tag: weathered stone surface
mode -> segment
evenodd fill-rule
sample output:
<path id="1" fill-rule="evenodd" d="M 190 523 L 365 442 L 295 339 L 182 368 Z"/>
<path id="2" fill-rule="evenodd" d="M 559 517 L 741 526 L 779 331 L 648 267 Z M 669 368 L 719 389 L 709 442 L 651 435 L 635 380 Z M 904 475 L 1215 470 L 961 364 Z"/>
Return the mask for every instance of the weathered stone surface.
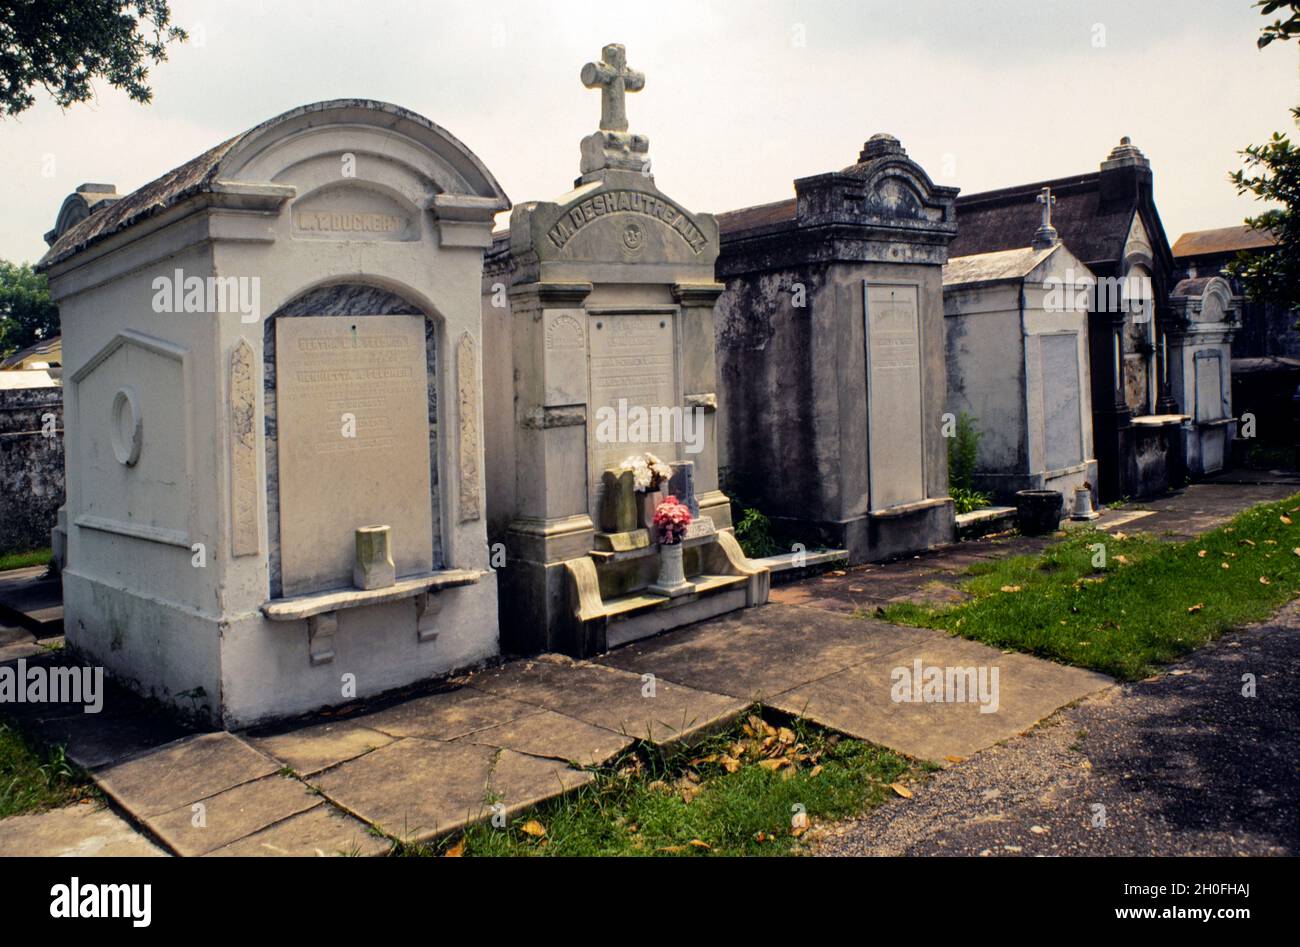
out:
<path id="1" fill-rule="evenodd" d="M 509 749 L 534 756 L 566 761 L 582 766 L 596 766 L 606 763 L 631 744 L 631 740 L 623 735 L 551 711 L 543 710 L 502 725 L 475 732 L 463 738 L 469 742 Z"/>
<path id="2" fill-rule="evenodd" d="M 15 661 L 20 658 L 28 658 L 42 654 L 44 650 L 32 633 L 26 629 L 0 624 L 0 664 Z"/>
<path id="3" fill-rule="evenodd" d="M 354 722 L 395 737 L 419 737 L 446 741 L 515 720 L 538 712 L 538 707 L 485 693 L 471 688 L 462 689 L 415 698 L 358 718 Z"/>
<path id="4" fill-rule="evenodd" d="M 222 732 L 187 737 L 139 757 L 108 767 L 96 776 L 100 786 L 131 813 L 140 818 L 156 815 L 206 798 L 246 782 L 274 773 L 278 768 L 276 763 L 254 750 L 232 734 Z"/>
<path id="5" fill-rule="evenodd" d="M 299 780 L 276 774 L 239 785 L 212 796 L 145 819 L 146 825 L 178 853 L 187 856 L 202 855 L 243 838 L 320 804 L 320 800 Z"/>
<path id="6" fill-rule="evenodd" d="M 562 761 L 544 759 L 503 749 L 496 758 L 488 781 L 487 792 L 492 801 L 504 806 L 507 815 L 512 815 L 546 800 L 591 783 L 595 778 L 592 773 L 572 768 Z"/>
<path id="7" fill-rule="evenodd" d="M 42 738 L 50 742 L 64 745 L 69 759 L 85 769 L 92 770 L 147 753 L 184 736 L 186 731 L 173 721 L 154 713 L 94 715 L 81 714 L 43 723 L 39 729 Z"/>
<path id="8" fill-rule="evenodd" d="M 480 406 L 477 347 L 472 336 L 465 331 L 457 344 L 457 404 L 459 424 L 459 497 L 461 522 L 479 520 L 481 513 L 480 473 L 479 462 L 480 440 L 478 419 Z"/>
<path id="9" fill-rule="evenodd" d="M 257 436 L 256 361 L 254 352 L 247 339 L 240 337 L 233 347 L 230 357 L 230 390 L 231 512 L 231 554 L 235 556 L 256 555 L 259 551 L 259 512 L 257 470 Z"/>
<path id="10" fill-rule="evenodd" d="M 63 390 L 57 387 L 0 389 L 0 436 L 5 446 L 0 455 L 0 553 L 22 552 L 50 545 L 50 532 L 55 524 L 57 510 L 64 501 Z"/>
<path id="11" fill-rule="evenodd" d="M 34 566 L 0 573 L 0 612 L 6 623 L 25 627 L 35 635 L 43 639 L 59 635 L 63 629 L 62 582 L 57 575 L 51 575 L 47 566 Z M 49 542 L 48 533 L 42 544 Z"/>
<path id="12" fill-rule="evenodd" d="M 395 584 L 396 575 L 391 546 L 391 527 L 387 525 L 357 527 L 355 531 L 355 561 L 353 567 L 353 584 L 357 589 L 370 590 L 389 587 Z"/>
<path id="13" fill-rule="evenodd" d="M 721 694 L 726 694 L 747 701 L 768 699 L 792 688 L 923 639 L 930 633 L 922 630 L 833 615 L 818 609 L 778 605 L 770 605 L 616 650 L 600 659 L 599 663 Z"/>
<path id="14" fill-rule="evenodd" d="M 550 655 L 532 661 L 520 662 L 476 676 L 470 683 L 476 689 L 543 707 L 629 737 L 661 745 L 674 743 L 728 724 L 748 702 L 664 681 L 654 681 L 653 697 L 642 676 L 588 662 L 576 662 Z"/>
<path id="15" fill-rule="evenodd" d="M 391 743 L 393 738 L 377 730 L 349 721 L 334 721 L 273 734 L 244 737 L 256 748 L 288 766 L 298 774 L 307 776 Z"/>
<path id="16" fill-rule="evenodd" d="M 378 856 L 390 851 L 391 843 L 371 832 L 368 826 L 326 804 L 321 804 L 307 811 L 211 852 L 212 856 L 288 856 L 292 857 L 361 856 Z"/>
<path id="17" fill-rule="evenodd" d="M 485 792 L 497 749 L 463 742 L 445 743 L 419 739 L 405 739 L 322 773 L 311 780 L 331 801 L 395 838 L 407 841 L 421 841 L 456 829 L 482 816 L 486 809 Z"/>
<path id="18" fill-rule="evenodd" d="M 964 757 L 1026 729 L 1061 706 L 1113 683 L 1105 676 L 1020 655 L 1007 655 L 986 646 L 931 631 L 922 646 L 909 646 L 778 695 L 769 702 L 775 707 L 861 739 L 886 746 L 911 757 L 943 763 L 948 756 Z M 892 693 L 894 667 L 912 671 L 916 659 L 925 667 L 999 667 L 998 710 L 981 714 L 979 702 L 895 702 Z"/>
<path id="19" fill-rule="evenodd" d="M 167 854 L 115 813 L 95 802 L 88 801 L 42 813 L 9 817 L 0 823 L 0 857 L 159 857 Z"/>
<path id="20" fill-rule="evenodd" d="M 605 533 L 625 533 L 636 529 L 637 521 L 636 502 L 633 474 L 631 470 L 605 470 L 602 475 L 601 528 Z"/>

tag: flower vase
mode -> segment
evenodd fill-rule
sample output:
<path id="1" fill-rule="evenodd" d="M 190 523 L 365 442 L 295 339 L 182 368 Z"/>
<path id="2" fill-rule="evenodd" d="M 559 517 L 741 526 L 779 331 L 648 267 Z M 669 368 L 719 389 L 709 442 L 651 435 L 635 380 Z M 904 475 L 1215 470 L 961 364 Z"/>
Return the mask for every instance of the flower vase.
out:
<path id="1" fill-rule="evenodd" d="M 679 543 L 662 543 L 659 547 L 660 559 L 658 580 L 648 588 L 650 592 L 673 598 L 694 591 L 694 584 L 686 580 L 684 569 L 683 546 Z"/>

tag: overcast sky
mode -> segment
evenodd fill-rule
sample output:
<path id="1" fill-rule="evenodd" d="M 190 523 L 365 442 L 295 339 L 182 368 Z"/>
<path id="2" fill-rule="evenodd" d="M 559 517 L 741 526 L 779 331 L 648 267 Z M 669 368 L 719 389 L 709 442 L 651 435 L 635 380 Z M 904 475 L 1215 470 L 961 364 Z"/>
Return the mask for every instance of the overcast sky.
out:
<path id="1" fill-rule="evenodd" d="M 568 189 L 578 172 L 579 140 L 599 123 L 599 93 L 582 88 L 578 72 L 607 42 L 625 43 L 629 64 L 647 75 L 646 89 L 627 100 L 631 131 L 649 135 L 656 183 L 689 209 L 716 212 L 792 196 L 792 179 L 850 165 L 870 134 L 893 133 L 937 181 L 968 193 L 1094 169 L 1123 135 L 1129 135 L 1154 164 L 1157 203 L 1171 241 L 1184 231 L 1237 224 L 1253 209 L 1226 181 L 1241 147 L 1292 127 L 1288 109 L 1300 100 L 1297 44 L 1255 49 L 1262 18 L 1247 0 L 1006 0 L 1000 2 L 821 0 L 608 0 L 590 3 L 529 0 L 173 0 L 174 19 L 193 36 L 150 74 L 155 101 L 143 107 L 102 86 L 95 101 L 61 111 L 44 95 L 19 119 L 0 119 L 0 258 L 36 260 L 63 197 L 83 181 L 108 182 L 127 193 L 237 132 L 302 103 L 342 97 L 368 97 L 400 104 L 441 124 L 479 154 L 514 202 L 554 198 Z"/>

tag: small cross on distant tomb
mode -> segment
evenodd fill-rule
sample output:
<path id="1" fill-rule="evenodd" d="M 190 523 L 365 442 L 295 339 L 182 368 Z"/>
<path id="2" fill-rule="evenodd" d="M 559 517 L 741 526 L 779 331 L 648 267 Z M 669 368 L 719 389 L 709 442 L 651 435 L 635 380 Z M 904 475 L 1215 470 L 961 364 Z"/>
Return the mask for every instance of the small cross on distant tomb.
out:
<path id="1" fill-rule="evenodd" d="M 1052 207 L 1058 199 L 1052 194 L 1050 187 L 1043 187 L 1037 199 L 1038 202 L 1044 205 L 1042 213 L 1042 222 L 1041 226 L 1044 228 L 1052 228 L 1052 223 L 1051 217 Z"/>

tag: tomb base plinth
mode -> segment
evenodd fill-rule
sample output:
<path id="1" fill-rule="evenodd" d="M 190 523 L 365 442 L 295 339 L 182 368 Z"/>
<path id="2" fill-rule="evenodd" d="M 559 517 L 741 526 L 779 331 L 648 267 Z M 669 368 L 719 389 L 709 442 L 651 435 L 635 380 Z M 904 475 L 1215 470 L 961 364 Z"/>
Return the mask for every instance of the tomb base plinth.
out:
<path id="1" fill-rule="evenodd" d="M 767 569 L 748 560 L 730 531 L 688 536 L 680 545 L 686 589 L 667 590 L 656 588 L 660 575 L 660 549 L 655 545 L 633 553 L 602 556 L 597 553 L 563 562 L 566 628 L 562 650 L 574 657 L 587 657 L 630 642 L 745 607 L 767 603 L 771 577 Z"/>

